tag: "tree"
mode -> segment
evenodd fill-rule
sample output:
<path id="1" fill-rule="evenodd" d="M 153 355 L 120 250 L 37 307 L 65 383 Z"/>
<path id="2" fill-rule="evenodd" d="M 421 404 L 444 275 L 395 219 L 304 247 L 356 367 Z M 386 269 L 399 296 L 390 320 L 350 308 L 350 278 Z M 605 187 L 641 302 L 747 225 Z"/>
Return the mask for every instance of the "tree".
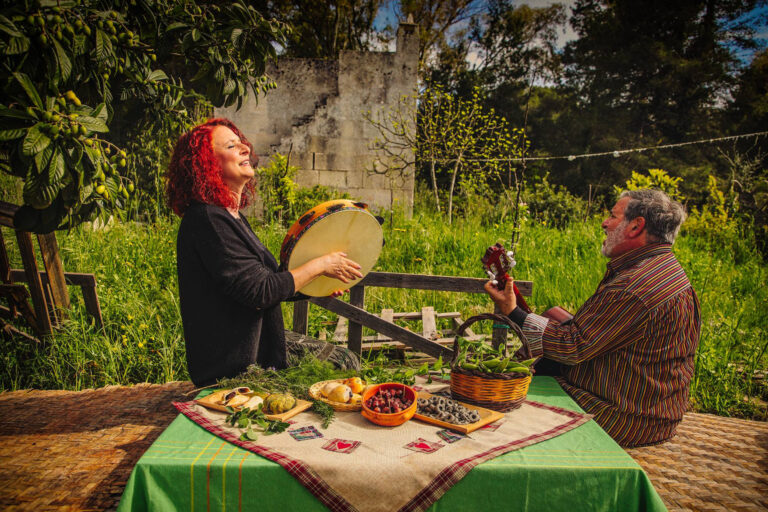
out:
<path id="1" fill-rule="evenodd" d="M 478 46 L 481 60 L 477 66 L 483 75 L 483 85 L 493 90 L 505 84 L 516 83 L 524 89 L 534 76 L 540 82 L 555 83 L 560 77 L 560 64 L 557 49 L 558 29 L 562 27 L 566 18 L 563 6 L 558 3 L 544 8 L 532 8 L 525 4 L 516 6 L 508 0 L 496 0 L 489 2 L 487 13 L 474 24 L 471 35 L 472 41 Z"/>
<path id="2" fill-rule="evenodd" d="M 0 170 L 24 180 L 23 203 L 15 218 L 18 228 L 39 232 L 71 227 L 107 211 L 123 208 L 135 186 L 126 176 L 129 154 L 118 146 L 135 127 L 158 116 L 190 118 L 190 110 L 197 105 L 242 105 L 250 88 L 257 94 L 272 86 L 263 75 L 267 58 L 276 56 L 273 43 L 282 41 L 282 24 L 271 22 L 238 0 L 222 6 L 187 0 L 134 0 L 129 3 L 115 0 L 82 4 L 78 1 L 26 0 L 3 9 L 0 20 L 2 104 L 0 110 L 3 127 L 0 131 Z"/>
<path id="3" fill-rule="evenodd" d="M 452 222 L 455 195 L 458 187 L 468 199 L 474 194 L 484 194 L 494 187 L 506 190 L 513 185 L 511 159 L 519 158 L 528 146 L 522 131 L 510 131 L 505 120 L 483 106 L 481 91 L 476 88 L 468 101 L 437 87 L 426 87 L 418 97 L 404 97 L 394 109 L 380 113 L 377 118 L 368 113 L 366 117 L 379 132 L 373 147 L 379 151 L 379 173 L 400 173 L 414 165 L 421 170 L 425 168 L 434 193 L 436 209 L 441 210 L 439 188 L 447 187 L 447 203 L 448 223 Z M 509 176 L 507 183 L 503 183 L 502 174 L 506 170 Z M 444 176 L 446 183 L 439 184 L 440 175 Z M 515 173 L 514 187 L 520 186 Z"/>
<path id="4" fill-rule="evenodd" d="M 266 13 L 269 17 L 281 20 L 290 25 L 293 29 L 286 39 L 283 56 L 298 58 L 336 58 L 341 50 L 368 50 L 383 35 L 374 30 L 373 24 L 380 8 L 387 0 L 332 0 L 319 2 L 315 0 L 294 0 L 289 2 L 269 0 L 250 0 L 250 4 L 260 11 Z"/>
<path id="5" fill-rule="evenodd" d="M 738 63 L 735 51 L 741 47 L 754 48 L 754 27 L 737 20 L 756 6 L 757 0 L 688 0 L 675 2 L 620 0 L 615 1 L 579 0 L 574 8 L 571 22 L 580 37 L 567 45 L 564 55 L 569 80 L 578 89 L 580 99 L 586 107 L 606 112 L 625 112 L 629 129 L 639 134 L 658 135 L 679 140 L 685 135 L 707 133 L 710 122 L 708 110 L 724 97 L 733 81 L 733 73 Z"/>
<path id="6" fill-rule="evenodd" d="M 482 12 L 482 3 L 475 0 L 402 0 L 399 5 L 398 18 L 405 21 L 410 15 L 414 22 L 418 24 L 420 37 L 419 56 L 420 69 L 426 69 L 430 58 L 437 54 L 437 50 L 448 45 L 451 29 L 462 23 L 468 22 Z"/>
<path id="7" fill-rule="evenodd" d="M 737 131 L 746 132 L 764 130 L 768 123 L 768 48 L 754 56 L 750 64 L 739 76 L 730 107 L 731 121 Z"/>

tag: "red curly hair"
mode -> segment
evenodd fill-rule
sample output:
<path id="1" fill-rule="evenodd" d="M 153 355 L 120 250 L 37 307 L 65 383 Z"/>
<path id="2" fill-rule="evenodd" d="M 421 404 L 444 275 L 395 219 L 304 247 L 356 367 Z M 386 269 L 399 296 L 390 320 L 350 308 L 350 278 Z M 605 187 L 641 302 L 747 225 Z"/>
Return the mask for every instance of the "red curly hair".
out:
<path id="1" fill-rule="evenodd" d="M 232 193 L 222 179 L 222 170 L 214 153 L 211 134 L 215 127 L 222 126 L 229 128 L 240 138 L 241 142 L 247 145 L 253 155 L 253 147 L 238 128 L 229 119 L 213 118 L 197 126 L 180 137 L 175 146 L 166 176 L 166 195 L 168 204 L 177 215 L 182 216 L 193 200 L 226 208 L 237 207 Z M 254 193 L 254 186 L 250 181 L 243 191 L 239 208 L 245 207 Z"/>

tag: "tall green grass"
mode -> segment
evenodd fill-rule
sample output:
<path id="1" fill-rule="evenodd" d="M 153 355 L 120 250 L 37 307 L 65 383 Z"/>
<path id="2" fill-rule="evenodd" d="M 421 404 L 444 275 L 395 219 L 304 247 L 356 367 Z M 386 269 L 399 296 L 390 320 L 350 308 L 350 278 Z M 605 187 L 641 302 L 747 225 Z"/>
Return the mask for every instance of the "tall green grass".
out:
<path id="1" fill-rule="evenodd" d="M 97 330 L 85 314 L 79 290 L 72 289 L 73 308 L 68 322 L 40 347 L 21 339 L 0 339 L 0 387 L 5 390 L 24 388 L 51 388 L 78 389 L 107 385 L 187 379 L 182 328 L 179 319 L 175 256 L 175 236 L 179 221 L 172 219 L 150 224 L 117 223 L 99 231 L 86 228 L 57 234 L 65 270 L 96 273 L 105 326 Z M 768 368 L 768 292 L 766 267 L 746 235 L 722 241 L 683 232 L 674 249 L 701 299 L 703 324 L 691 396 L 693 409 L 725 415 L 765 419 L 768 390 L 763 380 L 750 378 L 754 371 Z M 479 261 L 486 248 L 498 241 L 508 245 L 510 225 L 479 217 L 457 218 L 450 227 L 440 215 L 420 207 L 410 219 L 399 213 L 387 213 L 384 228 L 386 243 L 375 270 L 438 275 L 484 277 Z M 530 303 L 537 312 L 558 304 L 574 312 L 593 293 L 604 272 L 606 260 L 599 253 L 603 237 L 599 217 L 558 229 L 528 220 L 517 248 L 516 278 L 535 282 Z M 366 308 L 375 313 L 386 307 L 399 311 L 417 311 L 429 304 L 439 312 L 459 311 L 463 318 L 492 309 L 492 304 L 485 294 L 471 294 L 371 288 L 366 290 Z M 315 306 L 310 308 L 310 335 L 332 334 L 337 316 Z M 254 225 L 259 236 L 276 255 L 287 229 L 278 225 Z M 286 325 L 291 326 L 292 308 L 284 304 Z M 17 251 L 11 250 L 14 266 L 19 267 Z"/>

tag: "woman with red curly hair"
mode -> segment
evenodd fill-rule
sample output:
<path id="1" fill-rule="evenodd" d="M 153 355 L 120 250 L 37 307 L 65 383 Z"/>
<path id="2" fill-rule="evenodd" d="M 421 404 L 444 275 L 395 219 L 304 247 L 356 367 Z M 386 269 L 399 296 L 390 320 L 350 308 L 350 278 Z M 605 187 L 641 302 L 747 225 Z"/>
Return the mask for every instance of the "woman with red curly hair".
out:
<path id="1" fill-rule="evenodd" d="M 221 378 L 235 376 L 254 363 L 265 367 L 285 368 L 288 364 L 288 347 L 293 354 L 303 352 L 287 345 L 280 303 L 295 296 L 295 292 L 320 275 L 339 279 L 341 285 L 361 276 L 359 265 L 340 252 L 329 253 L 290 271 L 280 271 L 276 260 L 255 234 L 240 210 L 253 194 L 254 165 L 258 162 L 247 139 L 230 120 L 213 118 L 181 136 L 175 147 L 167 175 L 167 199 L 173 211 L 182 217 L 177 238 L 177 258 L 180 304 L 189 372 L 193 382 L 202 387 Z M 301 343 L 302 347 L 316 347 L 311 343 Z M 350 362 L 348 353 L 340 358 Z M 352 356 L 353 366 L 360 363 Z"/>

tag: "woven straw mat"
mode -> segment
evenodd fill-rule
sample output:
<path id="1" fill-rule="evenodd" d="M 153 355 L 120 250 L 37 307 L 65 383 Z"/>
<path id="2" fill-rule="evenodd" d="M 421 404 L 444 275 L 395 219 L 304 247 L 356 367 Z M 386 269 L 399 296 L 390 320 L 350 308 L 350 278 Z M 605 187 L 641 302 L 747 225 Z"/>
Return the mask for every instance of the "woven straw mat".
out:
<path id="1" fill-rule="evenodd" d="M 172 400 L 190 400 L 185 394 L 194 388 L 191 382 L 177 382 L 163 385 L 142 384 L 130 387 L 109 387 L 78 392 L 64 391 L 14 391 L 0 394 L 0 510 L 46 511 L 51 510 L 110 510 L 116 508 L 133 466 L 153 442 L 178 414 L 171 404 Z"/>
<path id="2" fill-rule="evenodd" d="M 193 386 L 188 381 L 161 385 L 142 384 L 130 387 L 112 387 L 78 392 L 60 391 L 21 391 L 0 393 L 0 510 L 42 511 L 47 510 L 113 510 L 117 505 L 133 466 L 148 447 L 177 415 L 170 401 L 186 401 Z M 676 437 L 661 445 L 627 450 L 630 455 L 642 465 L 670 511 L 745 511 L 768 510 L 768 423 L 727 418 L 706 414 L 688 413 L 681 424 Z"/>

